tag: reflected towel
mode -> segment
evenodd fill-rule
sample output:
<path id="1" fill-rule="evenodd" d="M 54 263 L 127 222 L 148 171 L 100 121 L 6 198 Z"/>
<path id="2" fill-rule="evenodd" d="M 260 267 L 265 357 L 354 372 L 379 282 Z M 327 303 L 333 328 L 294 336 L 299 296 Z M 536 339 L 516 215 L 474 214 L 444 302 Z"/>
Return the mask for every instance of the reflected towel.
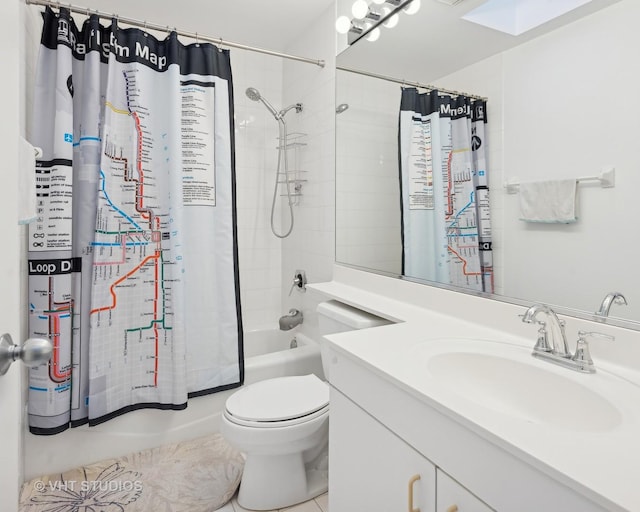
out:
<path id="1" fill-rule="evenodd" d="M 36 159 L 36 149 L 27 141 L 20 136 L 19 146 L 18 177 L 18 224 L 28 224 L 34 221 L 37 217 L 36 207 L 37 202 L 36 195 L 36 175 L 35 171 Z"/>
<path id="2" fill-rule="evenodd" d="M 555 180 L 521 183 L 519 187 L 519 198 L 521 215 L 519 219 L 526 222 L 549 223 L 573 223 L 577 222 L 576 211 L 576 199 L 577 181 L 573 178 L 563 180 Z"/>

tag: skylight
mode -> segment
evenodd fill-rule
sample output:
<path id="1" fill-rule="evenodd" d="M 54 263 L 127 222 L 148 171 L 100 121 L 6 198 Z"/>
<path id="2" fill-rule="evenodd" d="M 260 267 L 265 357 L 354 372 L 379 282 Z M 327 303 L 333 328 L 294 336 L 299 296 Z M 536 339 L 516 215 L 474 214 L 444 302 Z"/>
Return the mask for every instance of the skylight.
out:
<path id="1" fill-rule="evenodd" d="M 592 0 L 488 0 L 462 17 L 465 20 L 516 36 L 545 23 L 591 1 Z"/>

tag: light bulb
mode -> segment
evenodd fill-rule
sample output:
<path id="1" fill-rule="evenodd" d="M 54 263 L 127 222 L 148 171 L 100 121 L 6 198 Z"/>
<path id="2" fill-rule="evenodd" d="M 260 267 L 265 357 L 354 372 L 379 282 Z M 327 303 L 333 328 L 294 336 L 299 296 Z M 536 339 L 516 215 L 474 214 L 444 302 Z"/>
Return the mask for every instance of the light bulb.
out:
<path id="1" fill-rule="evenodd" d="M 368 3 L 364 0 L 356 0 L 352 6 L 352 12 L 353 16 L 357 19 L 364 19 L 368 12 Z"/>
<path id="2" fill-rule="evenodd" d="M 372 42 L 377 40 L 380 36 L 380 29 L 377 27 L 370 31 L 366 37 L 367 40 Z"/>
<path id="3" fill-rule="evenodd" d="M 412 15 L 418 12 L 420 8 L 421 4 L 420 5 L 420 0 L 413 0 L 408 6 L 403 8 L 403 11 L 408 15 Z"/>
<path id="4" fill-rule="evenodd" d="M 382 25 L 388 28 L 392 28 L 394 27 L 398 24 L 399 20 L 399 17 L 397 13 L 396 13 L 386 20 Z M 383 7 L 384 16 L 386 16 L 391 12 L 391 8 L 387 7 Z"/>
<path id="5" fill-rule="evenodd" d="M 348 33 L 348 32 L 351 27 L 351 20 L 346 16 L 341 16 L 339 17 L 338 17 L 335 24 L 336 30 L 339 34 L 344 34 Z"/>

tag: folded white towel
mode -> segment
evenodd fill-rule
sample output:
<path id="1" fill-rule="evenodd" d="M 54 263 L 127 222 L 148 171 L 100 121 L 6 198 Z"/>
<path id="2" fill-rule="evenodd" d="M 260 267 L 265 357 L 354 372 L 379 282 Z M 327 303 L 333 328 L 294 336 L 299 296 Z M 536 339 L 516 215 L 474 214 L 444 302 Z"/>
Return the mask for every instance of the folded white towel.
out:
<path id="1" fill-rule="evenodd" d="M 576 190 L 577 181 L 573 179 L 566 179 L 562 180 L 553 180 L 519 183 L 519 198 L 521 214 L 520 219 L 526 222 L 551 223 L 573 223 L 577 221 L 576 212 Z"/>
<path id="2" fill-rule="evenodd" d="M 19 148 L 18 175 L 18 224 L 28 224 L 37 219 L 36 177 L 35 169 L 36 159 L 36 149 L 27 141 L 20 136 Z"/>

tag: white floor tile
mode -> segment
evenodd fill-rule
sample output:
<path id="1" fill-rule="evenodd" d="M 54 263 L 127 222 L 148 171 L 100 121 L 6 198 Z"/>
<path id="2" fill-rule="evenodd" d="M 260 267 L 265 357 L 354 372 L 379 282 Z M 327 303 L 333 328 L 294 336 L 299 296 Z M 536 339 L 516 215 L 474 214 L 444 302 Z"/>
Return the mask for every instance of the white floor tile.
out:
<path id="1" fill-rule="evenodd" d="M 235 512 L 233 506 L 231 502 L 228 502 L 227 504 L 220 508 L 215 511 L 217 512 Z"/>
<path id="2" fill-rule="evenodd" d="M 289 507 L 277 510 L 265 511 L 266 512 L 328 512 L 328 494 L 326 493 L 312 500 Z M 229 504 L 215 512 L 253 512 L 248 509 L 243 508 L 237 501 L 237 494 Z"/>
<path id="3" fill-rule="evenodd" d="M 328 493 L 325 493 L 315 498 L 315 500 L 322 512 L 329 512 L 328 497 Z"/>
<path id="4" fill-rule="evenodd" d="M 315 502 L 314 500 L 311 500 L 288 508 L 280 509 L 280 512 L 322 512 L 319 506 Z"/>
<path id="5" fill-rule="evenodd" d="M 234 512 L 244 512 L 249 510 L 242 507 L 241 507 L 237 501 L 237 496 L 233 498 L 231 504 L 232 502 Z M 274 512 L 278 512 L 276 511 L 271 511 Z"/>

